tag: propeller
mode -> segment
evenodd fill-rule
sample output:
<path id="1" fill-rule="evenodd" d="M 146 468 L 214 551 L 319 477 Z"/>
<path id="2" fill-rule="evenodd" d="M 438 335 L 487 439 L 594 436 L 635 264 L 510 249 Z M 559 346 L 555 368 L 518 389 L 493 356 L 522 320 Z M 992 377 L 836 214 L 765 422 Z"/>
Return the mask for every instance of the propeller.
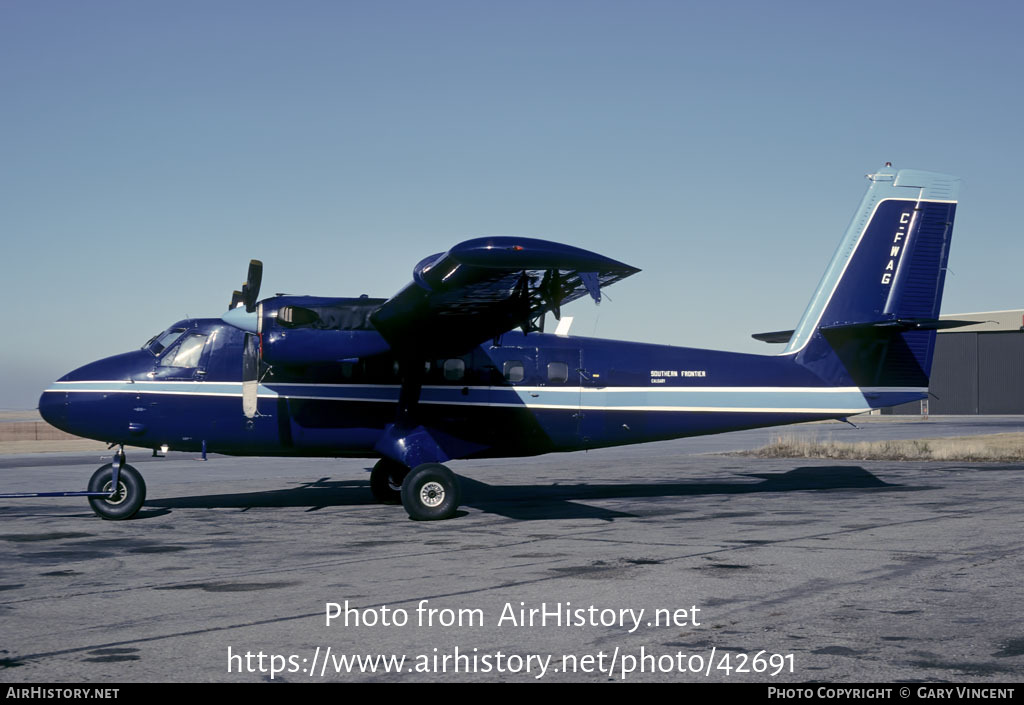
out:
<path id="1" fill-rule="evenodd" d="M 246 281 L 242 285 L 241 291 L 235 290 L 232 295 L 229 310 L 222 315 L 222 320 L 242 330 L 255 334 L 259 333 L 259 317 L 257 313 L 257 301 L 261 285 L 263 263 L 259 260 L 252 259 L 249 264 Z M 258 397 L 261 347 L 258 335 L 246 335 L 243 349 L 242 362 L 242 405 L 243 415 L 248 419 L 254 419 L 258 413 Z"/>
<path id="2" fill-rule="evenodd" d="M 241 302 L 244 303 L 246 311 L 249 313 L 255 312 L 262 279 L 262 271 L 263 265 L 261 260 L 250 260 L 246 282 L 242 284 L 241 297 Z"/>
<path id="3" fill-rule="evenodd" d="M 241 291 L 237 290 L 233 292 L 228 311 L 222 316 L 222 320 L 241 329 L 253 332 L 257 332 L 257 321 L 254 315 L 261 285 L 263 264 L 260 260 L 252 259 L 249 264 L 246 281 L 242 285 Z"/>

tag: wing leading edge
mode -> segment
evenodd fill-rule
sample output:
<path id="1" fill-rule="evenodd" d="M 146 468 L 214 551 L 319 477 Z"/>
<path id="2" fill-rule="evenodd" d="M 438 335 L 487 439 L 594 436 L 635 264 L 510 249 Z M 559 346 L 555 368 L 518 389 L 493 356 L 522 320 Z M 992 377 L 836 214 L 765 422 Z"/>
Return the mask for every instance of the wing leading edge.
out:
<path id="1" fill-rule="evenodd" d="M 491 338 L 518 327 L 527 332 L 539 330 L 545 313 L 551 312 L 559 319 L 562 306 L 588 294 L 599 303 L 602 289 L 641 270 L 601 255 L 568 245 L 537 239 L 513 237 L 485 237 L 462 242 L 444 253 L 423 259 L 413 270 L 413 281 L 381 306 L 371 317 L 371 322 L 395 351 L 412 355 L 459 354 Z"/>

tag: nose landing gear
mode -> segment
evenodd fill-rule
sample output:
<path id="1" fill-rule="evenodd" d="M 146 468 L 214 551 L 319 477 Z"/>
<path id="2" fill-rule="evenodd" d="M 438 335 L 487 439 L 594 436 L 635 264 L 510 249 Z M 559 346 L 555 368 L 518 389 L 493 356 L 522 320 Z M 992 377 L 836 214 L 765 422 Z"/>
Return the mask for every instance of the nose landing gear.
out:
<path id="1" fill-rule="evenodd" d="M 134 517 L 145 502 L 146 490 L 145 483 L 140 473 L 132 466 L 125 463 L 125 455 L 122 446 L 114 456 L 114 462 L 102 466 L 91 477 L 88 487 L 88 500 L 93 510 L 99 517 L 109 520 L 124 520 Z"/>
<path id="2" fill-rule="evenodd" d="M 87 491 L 40 492 L 16 493 L 0 493 L 0 498 L 65 497 L 87 497 L 95 513 L 103 519 L 114 520 L 130 519 L 137 513 L 145 501 L 146 487 L 142 477 L 135 468 L 126 464 L 122 445 L 114 456 L 114 461 L 99 468 L 90 479 Z"/>

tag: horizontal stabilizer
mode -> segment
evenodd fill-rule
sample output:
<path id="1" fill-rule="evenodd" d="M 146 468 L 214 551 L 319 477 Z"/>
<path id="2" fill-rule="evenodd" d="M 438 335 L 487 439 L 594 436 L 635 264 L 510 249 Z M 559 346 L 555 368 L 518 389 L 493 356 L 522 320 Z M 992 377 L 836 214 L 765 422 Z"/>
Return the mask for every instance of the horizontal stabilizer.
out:
<path id="1" fill-rule="evenodd" d="M 793 330 L 789 330 L 785 331 L 778 331 L 754 334 L 751 334 L 753 338 L 760 341 L 770 343 L 788 343 L 795 331 Z"/>
<path id="2" fill-rule="evenodd" d="M 882 321 L 825 326 L 820 329 L 824 332 L 843 330 L 865 330 L 872 329 L 882 331 L 902 332 L 916 330 L 942 330 L 980 324 L 984 322 L 976 321 L 941 319 L 894 319 Z"/>

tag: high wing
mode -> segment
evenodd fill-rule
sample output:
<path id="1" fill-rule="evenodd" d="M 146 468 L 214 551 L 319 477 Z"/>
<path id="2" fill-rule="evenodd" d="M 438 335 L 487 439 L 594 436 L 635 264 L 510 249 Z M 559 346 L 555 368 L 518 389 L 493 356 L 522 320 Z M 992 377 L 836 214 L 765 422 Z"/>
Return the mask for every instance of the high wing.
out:
<path id="1" fill-rule="evenodd" d="M 425 258 L 413 270 L 413 281 L 375 311 L 369 319 L 396 353 L 415 356 L 436 355 L 458 355 L 487 340 L 518 327 L 525 332 L 539 330 L 545 314 L 550 311 L 559 319 L 562 306 L 587 294 L 600 303 L 602 289 L 641 270 L 596 253 L 563 244 L 538 239 L 514 237 L 485 237 L 462 242 L 446 252 Z"/>

